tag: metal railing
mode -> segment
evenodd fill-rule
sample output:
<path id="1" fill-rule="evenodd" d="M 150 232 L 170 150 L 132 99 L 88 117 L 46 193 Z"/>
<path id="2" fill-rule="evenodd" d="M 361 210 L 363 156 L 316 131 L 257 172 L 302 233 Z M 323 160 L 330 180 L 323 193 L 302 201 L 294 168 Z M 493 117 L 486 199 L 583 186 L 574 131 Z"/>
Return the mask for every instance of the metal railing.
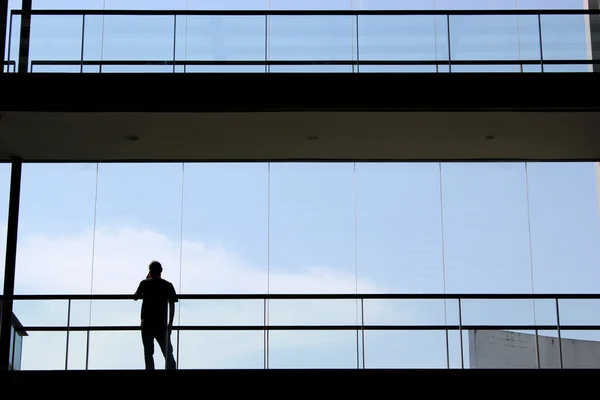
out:
<path id="1" fill-rule="evenodd" d="M 243 72 L 277 72 L 273 67 L 331 66 L 346 67 L 343 72 L 379 72 L 371 67 L 405 67 L 426 68 L 422 72 L 460 72 L 460 66 L 500 67 L 514 66 L 515 70 L 502 72 L 548 72 L 548 66 L 562 67 L 588 66 L 588 71 L 600 61 L 592 59 L 591 50 L 575 58 L 551 56 L 543 54 L 553 44 L 548 42 L 546 34 L 553 33 L 553 27 L 544 27 L 545 17 L 567 17 L 580 16 L 582 25 L 589 25 L 589 19 L 600 15 L 600 10 L 462 10 L 328 11 L 283 11 L 161 10 L 34 10 L 28 11 L 12 10 L 9 25 L 9 60 L 16 55 L 10 53 L 14 18 L 29 19 L 33 16 L 81 16 L 80 53 L 77 59 L 55 59 L 41 58 L 36 54 L 30 54 L 31 30 L 21 28 L 19 39 L 18 72 L 35 72 L 35 67 L 80 67 L 67 72 L 103 72 L 103 67 L 152 66 L 164 66 L 173 67 L 161 72 L 191 72 L 188 67 L 219 67 L 232 66 L 261 68 Z M 85 51 L 87 36 L 86 20 L 94 16 L 108 17 L 119 16 L 157 16 L 172 17 L 173 29 L 168 40 L 173 45 L 169 57 L 157 59 L 107 59 L 89 58 Z M 262 18 L 256 30 L 261 32 L 262 49 L 251 59 L 188 59 L 187 52 L 183 58 L 177 41 L 185 40 L 186 50 L 190 37 L 187 33 L 190 18 L 212 17 L 216 16 Z M 311 17 L 329 17 L 348 17 L 348 33 L 342 37 L 351 49 L 349 56 L 342 59 L 324 56 L 309 60 L 301 54 L 291 60 L 273 56 L 272 41 L 278 37 L 271 24 L 279 17 L 295 17 L 306 20 L 310 24 Z M 430 59 L 416 59 L 408 55 L 397 60 L 368 57 L 369 43 L 365 44 L 364 22 L 377 17 L 398 17 L 398 25 L 405 23 L 400 17 L 432 16 L 431 40 L 436 50 Z M 513 41 L 519 53 L 518 59 L 509 59 L 498 53 L 481 59 L 459 58 L 454 55 L 454 46 L 460 43 L 461 33 L 454 33 L 452 28 L 460 24 L 453 23 L 453 17 L 471 17 L 475 21 L 483 16 L 512 16 L 517 18 Z M 584 35 L 576 39 L 589 50 L 593 44 L 591 38 Z M 529 45 L 527 57 L 522 57 L 521 44 Z M 178 35 L 178 27 L 186 23 L 186 34 Z M 482 44 L 488 53 L 494 42 Z M 319 44 L 305 43 L 305 47 L 315 49 Z M 411 41 L 413 36 L 406 36 L 399 39 Z M 93 71 L 86 70 L 89 66 L 98 67 Z M 526 66 L 538 66 L 533 70 L 527 70 Z M 523 24 L 527 26 L 526 32 L 521 32 Z M 33 26 L 39 22 L 34 18 Z M 564 27 L 566 23 L 556 25 Z M 102 41 L 102 50 L 106 44 Z M 490 71 L 484 67 L 483 72 Z"/>
<path id="2" fill-rule="evenodd" d="M 178 338 L 181 331 L 262 331 L 264 336 L 264 369 L 269 368 L 269 333 L 275 331 L 356 331 L 356 368 L 361 369 L 367 368 L 365 360 L 365 332 L 372 331 L 440 331 L 446 334 L 446 367 L 451 369 L 450 356 L 449 334 L 452 330 L 459 333 L 460 368 L 465 368 L 463 331 L 490 330 L 529 331 L 535 332 L 536 343 L 535 347 L 537 368 L 541 368 L 538 336 L 540 331 L 555 331 L 558 339 L 560 368 L 563 368 L 562 331 L 600 331 L 600 325 L 578 325 L 561 323 L 560 301 L 569 300 L 600 300 L 600 294 L 180 294 L 178 300 L 257 300 L 262 301 L 263 314 L 261 323 L 246 325 L 176 325 L 172 327 Z M 535 300 L 548 300 L 553 302 L 556 324 L 465 324 L 463 307 L 466 300 L 532 300 L 532 308 L 536 307 Z M 444 302 L 444 312 L 447 312 L 447 301 L 456 301 L 457 323 L 429 324 L 370 324 L 365 322 L 365 303 L 371 300 L 436 300 Z M 270 324 L 270 302 L 279 300 L 356 300 L 356 324 L 297 324 Z M 66 332 L 65 369 L 68 369 L 69 351 L 69 333 L 74 332 L 87 332 L 86 369 L 89 358 L 89 333 L 96 331 L 137 331 L 141 329 L 139 325 L 97 325 L 89 323 L 88 325 L 75 325 L 71 323 L 72 301 L 134 300 L 132 295 L 98 294 L 94 295 L 13 295 L 13 301 L 38 301 L 67 300 L 67 324 L 47 326 L 26 324 L 21 328 L 31 334 L 37 332 Z M 0 296 L 0 299 L 8 300 L 8 296 Z M 177 339 L 177 354 L 179 354 L 179 343 Z"/>

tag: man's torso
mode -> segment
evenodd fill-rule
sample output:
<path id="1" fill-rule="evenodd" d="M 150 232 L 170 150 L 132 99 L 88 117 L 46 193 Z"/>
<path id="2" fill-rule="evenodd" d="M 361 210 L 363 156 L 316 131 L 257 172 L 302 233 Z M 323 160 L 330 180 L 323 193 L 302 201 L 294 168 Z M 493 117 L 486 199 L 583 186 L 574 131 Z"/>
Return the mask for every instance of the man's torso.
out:
<path id="1" fill-rule="evenodd" d="M 143 304 L 142 305 L 141 314 L 142 326 L 150 328 L 155 327 L 161 327 L 166 326 L 168 319 L 168 309 L 170 300 L 176 300 L 173 298 L 174 290 L 171 283 L 163 279 L 150 278 L 141 282 Z"/>

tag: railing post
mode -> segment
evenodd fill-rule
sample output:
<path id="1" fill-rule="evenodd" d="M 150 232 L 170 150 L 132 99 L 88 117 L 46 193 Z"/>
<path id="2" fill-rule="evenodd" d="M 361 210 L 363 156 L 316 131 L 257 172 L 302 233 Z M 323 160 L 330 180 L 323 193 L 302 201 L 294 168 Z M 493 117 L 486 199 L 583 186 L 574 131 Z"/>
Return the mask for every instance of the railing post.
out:
<path id="1" fill-rule="evenodd" d="M 84 13 L 82 16 L 81 42 L 80 63 L 80 73 L 83 73 L 84 61 L 85 38 L 85 24 L 86 16 Z"/>
<path id="2" fill-rule="evenodd" d="M 31 20 L 32 0 L 22 0 L 22 8 L 21 23 L 19 47 L 18 70 L 19 73 L 27 73 L 29 67 L 30 47 L 31 25 Z"/>
<path id="3" fill-rule="evenodd" d="M 458 302 L 459 322 L 459 328 L 460 342 L 461 362 L 461 368 L 464 369 L 464 346 L 463 342 L 462 315 L 462 305 L 461 298 L 458 298 Z"/>
<path id="4" fill-rule="evenodd" d="M 68 370 L 69 347 L 70 339 L 70 327 L 71 307 L 71 299 L 69 299 L 68 302 L 68 310 L 67 321 L 66 340 L 66 344 L 65 365 L 65 370 Z"/>
<path id="5" fill-rule="evenodd" d="M 447 27 L 448 53 L 448 59 L 449 73 L 453 72 L 452 71 L 451 66 L 451 59 L 452 61 L 451 52 L 451 35 L 450 20 L 450 16 L 449 14 L 445 17 L 447 17 Z"/>
<path id="6" fill-rule="evenodd" d="M 562 342 L 560 324 L 559 302 L 558 296 L 555 300 L 556 311 L 557 325 L 558 340 L 559 348 L 559 353 L 560 369 L 563 369 L 563 361 Z"/>
<path id="7" fill-rule="evenodd" d="M 544 68 L 543 45 L 542 25 L 541 14 L 538 14 L 538 32 L 539 38 L 540 56 L 540 60 L 541 70 L 542 74 L 544 72 Z"/>
<path id="8" fill-rule="evenodd" d="M 357 13 L 356 18 L 356 56 L 357 54 L 356 63 L 356 72 L 359 73 L 360 71 L 360 59 L 359 40 L 359 16 Z"/>
<path id="9" fill-rule="evenodd" d="M 365 328 L 364 313 L 364 298 L 361 297 L 361 322 L 362 342 L 362 365 L 363 369 L 366 369 L 365 352 L 365 331 L 364 326 Z"/>
<path id="10" fill-rule="evenodd" d="M 13 302 L 15 278 L 18 228 L 19 208 L 21 181 L 22 163 L 19 158 L 11 163 L 11 173 L 7 233 L 3 295 L 0 331 L 0 370 L 8 370 L 10 359 L 10 334 L 13 311 Z"/>

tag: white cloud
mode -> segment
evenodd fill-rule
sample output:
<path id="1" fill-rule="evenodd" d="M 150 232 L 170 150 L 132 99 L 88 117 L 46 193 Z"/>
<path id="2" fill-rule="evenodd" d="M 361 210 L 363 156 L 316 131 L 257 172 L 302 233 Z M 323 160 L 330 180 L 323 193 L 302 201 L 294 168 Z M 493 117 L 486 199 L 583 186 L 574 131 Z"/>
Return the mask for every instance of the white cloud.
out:
<path id="1" fill-rule="evenodd" d="M 153 259 L 161 260 L 165 269 L 164 278 L 171 281 L 181 293 L 265 293 L 267 289 L 267 268 L 263 265 L 252 265 L 222 246 L 210 246 L 202 242 L 183 241 L 181 290 L 179 286 L 180 242 L 148 229 L 96 229 L 94 249 L 92 231 L 69 236 L 22 235 L 19 240 L 16 293 L 90 293 L 92 254 L 94 254 L 93 293 L 132 293 L 146 273 L 148 263 Z M 181 332 L 180 368 L 263 368 L 263 331 L 238 332 Z M 351 367 L 356 357 L 356 333 L 340 331 L 274 332 L 269 335 L 271 366 L 314 366 Z M 269 322 L 274 325 L 297 324 L 355 324 L 358 320 L 358 306 L 356 300 L 272 300 L 269 307 Z M 181 302 L 177 317 L 183 325 L 263 325 L 263 300 L 220 301 L 186 300 Z M 354 293 L 356 286 L 355 276 L 325 267 L 309 267 L 292 271 L 272 269 L 269 276 L 271 293 Z M 143 368 L 141 340 L 137 331 L 123 332 L 92 332 L 90 343 L 90 368 Z M 62 332 L 32 332 L 24 341 L 23 368 L 40 369 L 64 369 L 66 333 Z M 137 325 L 139 321 L 139 301 L 95 301 L 91 307 L 92 325 Z M 15 310 L 24 325 L 61 325 L 66 323 L 66 302 L 22 302 L 15 303 Z M 406 322 L 415 319 L 414 311 L 384 304 L 374 304 L 369 307 L 369 316 L 378 320 L 388 317 Z M 86 333 L 70 333 L 69 362 L 71 368 L 85 367 Z M 71 324 L 87 326 L 89 319 L 89 301 L 72 302 Z M 385 292 L 384 288 L 368 281 L 361 281 L 360 286 L 369 292 Z M 157 367 L 161 367 L 161 355 L 157 345 L 155 356 Z"/>

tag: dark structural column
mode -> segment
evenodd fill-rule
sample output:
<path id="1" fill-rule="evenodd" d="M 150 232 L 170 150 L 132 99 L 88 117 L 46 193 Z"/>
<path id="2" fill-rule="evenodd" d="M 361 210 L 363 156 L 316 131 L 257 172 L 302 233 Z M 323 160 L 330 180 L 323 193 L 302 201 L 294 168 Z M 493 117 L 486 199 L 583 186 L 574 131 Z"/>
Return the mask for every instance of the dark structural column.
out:
<path id="1" fill-rule="evenodd" d="M 12 160 L 11 167 L 10 192 L 9 201 L 6 250 L 4 278 L 4 284 L 1 319 L 0 332 L 0 371 L 8 370 L 10 358 L 10 335 L 11 321 L 13 313 L 13 301 L 15 278 L 17 246 L 19 208 L 21 181 L 22 163 L 20 159 Z"/>
<path id="2" fill-rule="evenodd" d="M 4 62 L 6 61 L 5 57 L 6 51 L 7 31 L 8 9 L 8 1 L 4 0 L 0 2 L 0 50 L 2 58 L 3 63 L 2 64 L 3 68 L 0 70 L 0 74 L 4 72 Z"/>
<path id="3" fill-rule="evenodd" d="M 21 24 L 19 44 L 19 55 L 17 72 L 24 73 L 28 72 L 29 62 L 30 37 L 31 29 L 31 20 L 32 0 L 22 0 L 22 7 Z"/>

